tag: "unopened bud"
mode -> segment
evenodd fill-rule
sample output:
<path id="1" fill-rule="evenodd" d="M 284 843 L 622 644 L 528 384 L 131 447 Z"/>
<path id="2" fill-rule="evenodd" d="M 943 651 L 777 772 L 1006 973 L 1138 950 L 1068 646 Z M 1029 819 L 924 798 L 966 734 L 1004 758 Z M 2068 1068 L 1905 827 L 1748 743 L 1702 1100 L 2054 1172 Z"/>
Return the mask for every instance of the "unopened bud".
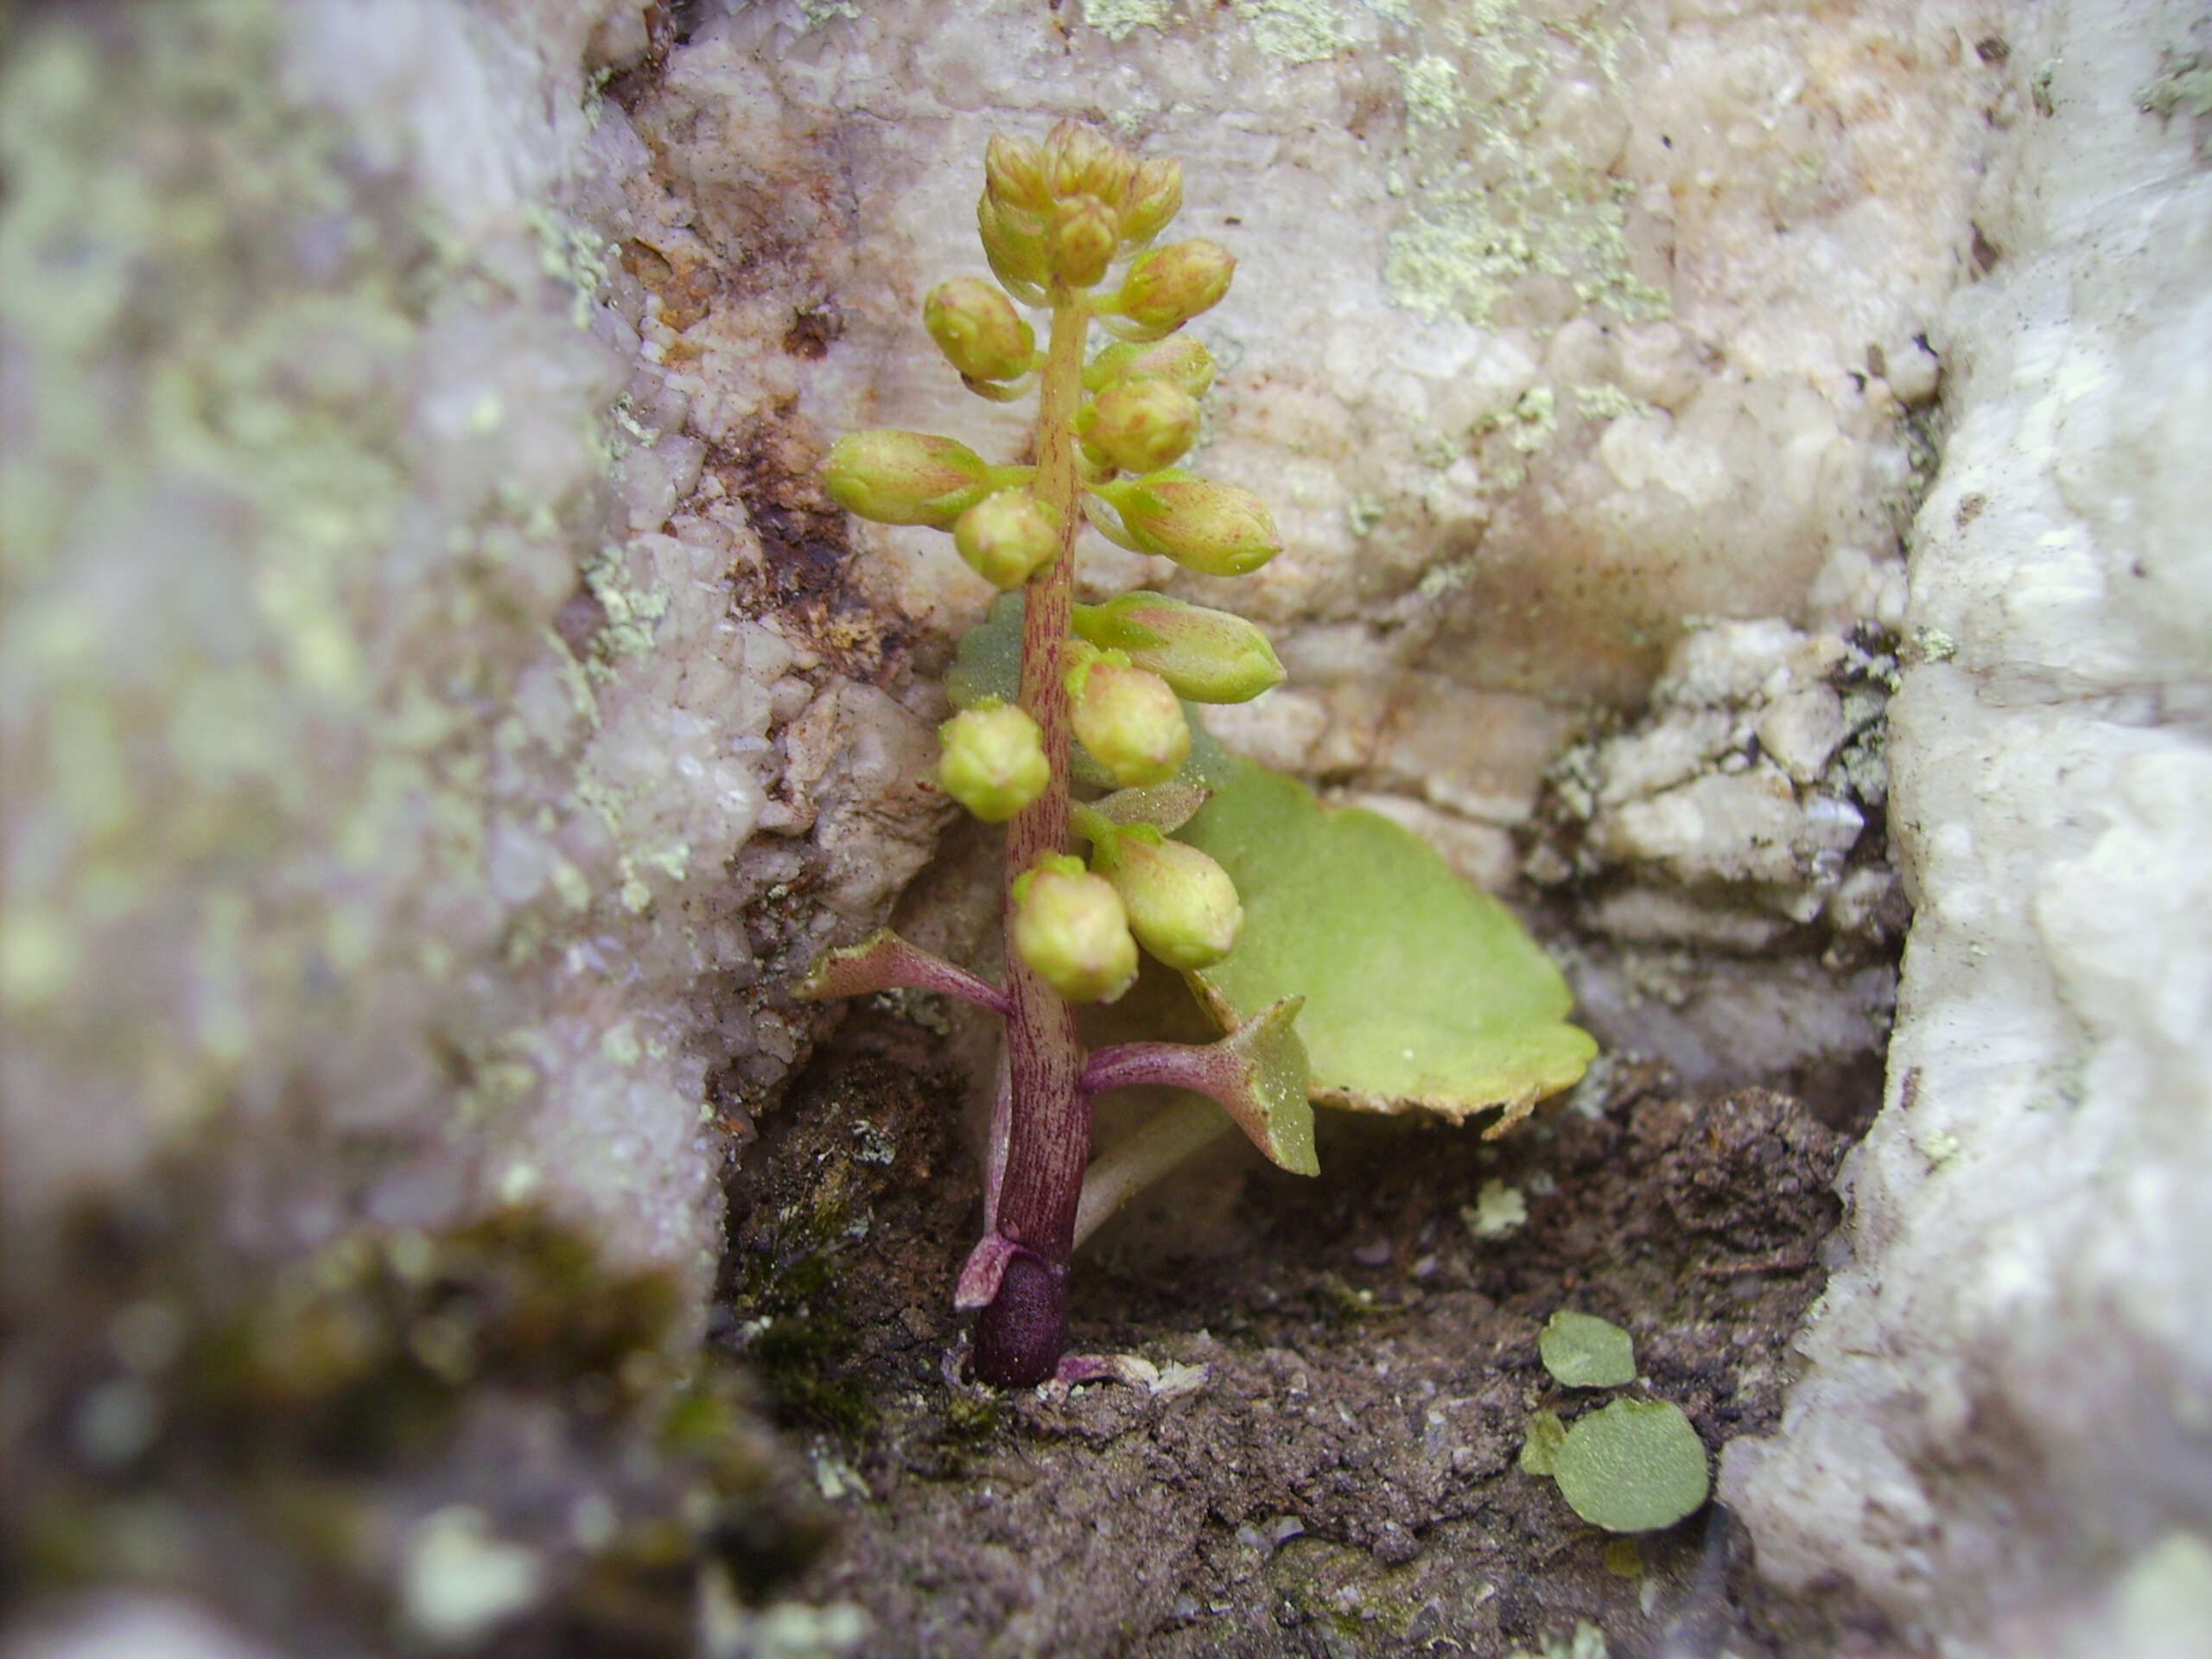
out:
<path id="1" fill-rule="evenodd" d="M 1202 397 L 1212 384 L 1216 365 L 1207 347 L 1192 335 L 1179 334 L 1151 344 L 1116 341 L 1098 352 L 1084 370 L 1084 385 L 1094 394 L 1122 381 L 1164 380 L 1180 388 L 1194 398 Z"/>
<path id="2" fill-rule="evenodd" d="M 974 277 L 959 277 L 943 283 L 929 293 L 924 306 L 925 326 L 949 361 L 962 375 L 982 381 L 1010 381 L 1028 371 L 1036 352 L 1033 325 L 1019 315 L 1011 302 L 997 286 Z"/>
<path id="3" fill-rule="evenodd" d="M 1117 216 L 1100 198 L 1086 194 L 1062 201 L 1054 212 L 1048 244 L 1052 273 L 1060 283 L 1071 288 L 1088 288 L 1103 278 L 1118 242 Z"/>
<path id="4" fill-rule="evenodd" d="M 1074 734 L 1122 786 L 1157 784 L 1173 775 L 1189 754 L 1189 728 L 1173 689 L 1157 674 L 1134 666 L 1118 654 L 1087 653 L 1065 677 Z"/>
<path id="5" fill-rule="evenodd" d="M 1230 953 L 1244 917 L 1234 882 L 1221 865 L 1200 849 L 1164 837 L 1149 826 L 1132 826 L 1108 836 L 1096 850 L 1096 863 L 1122 900 L 1130 929 L 1147 951 L 1170 967 L 1186 972 L 1212 966 Z"/>
<path id="6" fill-rule="evenodd" d="M 1191 238 L 1143 254 L 1134 262 L 1122 281 L 1115 308 L 1120 314 L 1142 327 L 1164 333 L 1177 327 L 1219 302 L 1228 290 L 1234 274 L 1235 258 L 1226 249 L 1206 238 Z"/>
<path id="7" fill-rule="evenodd" d="M 1111 466 L 1128 472 L 1148 473 L 1170 466 L 1188 450 L 1198 435 L 1199 411 L 1196 401 L 1181 389 L 1165 380 L 1140 380 L 1111 386 L 1077 415 L 1077 429 L 1084 442 Z"/>
<path id="8" fill-rule="evenodd" d="M 1195 478 L 1170 475 L 1120 480 L 1099 485 L 1096 491 L 1115 507 L 1129 537 L 1141 551 L 1165 556 L 1197 573 L 1221 576 L 1243 575 L 1261 567 L 1281 550 L 1280 537 L 1266 504 L 1248 490 Z"/>
<path id="9" fill-rule="evenodd" d="M 977 818 L 988 823 L 1003 823 L 1039 798 L 1049 782 L 1050 773 L 1039 729 L 1033 718 L 1020 708 L 987 698 L 940 726 L 942 750 L 938 779 L 948 794 Z"/>
<path id="10" fill-rule="evenodd" d="M 1025 297 L 1042 292 L 1050 282 L 1051 269 L 1046 244 L 1045 217 L 1040 213 L 996 202 L 988 192 L 977 200 L 978 234 L 993 274 L 1012 291 Z"/>
<path id="11" fill-rule="evenodd" d="M 1153 159 L 1139 165 L 1122 203 L 1120 229 L 1125 248 L 1145 247 L 1180 210 L 1183 186 L 1180 162 L 1171 159 Z"/>
<path id="12" fill-rule="evenodd" d="M 1178 386 L 1195 398 L 1203 397 L 1213 384 L 1215 364 L 1207 346 L 1192 335 L 1179 334 L 1154 344 L 1136 346 L 1126 372 L 1130 380 L 1163 380 Z"/>
<path id="13" fill-rule="evenodd" d="M 1116 230 L 1119 233 L 1118 210 L 1136 172 L 1136 165 L 1131 155 L 1090 129 L 1071 121 L 1062 121 L 1049 134 L 1045 149 L 1045 182 L 1053 196 L 1063 201 L 1087 194 L 1117 209 Z"/>
<path id="14" fill-rule="evenodd" d="M 1058 513 L 1025 487 L 999 491 L 968 509 L 955 524 L 955 546 L 969 566 L 996 588 L 1007 591 L 1021 586 L 1039 569 L 1051 562 L 1058 551 L 1061 525 Z"/>
<path id="15" fill-rule="evenodd" d="M 991 469 L 980 455 L 954 440 L 938 435 L 893 429 L 871 429 L 846 435 L 831 448 L 823 474 L 832 496 L 848 511 L 879 523 L 950 529 L 963 512 L 992 492 Z"/>
<path id="16" fill-rule="evenodd" d="M 1072 614 L 1076 634 L 1096 647 L 1122 652 L 1134 665 L 1160 675 L 1179 697 L 1206 703 L 1234 703 L 1250 700 L 1283 680 L 1286 673 L 1265 635 L 1245 618 L 1150 592 L 1132 592 L 1098 606 L 1077 605 Z"/>
<path id="17" fill-rule="evenodd" d="M 1108 880 L 1084 869 L 1080 860 L 1047 854 L 1014 882 L 1013 943 L 1021 960 L 1064 997 L 1074 1001 L 1114 1001 L 1135 982 L 1138 965 L 1137 952 L 1122 901 Z"/>
<path id="18" fill-rule="evenodd" d="M 1044 149 L 1034 142 L 996 134 L 988 141 L 985 157 L 986 184 L 990 195 L 1004 205 L 1040 213 L 1049 209 L 1052 199 L 1046 180 Z"/>

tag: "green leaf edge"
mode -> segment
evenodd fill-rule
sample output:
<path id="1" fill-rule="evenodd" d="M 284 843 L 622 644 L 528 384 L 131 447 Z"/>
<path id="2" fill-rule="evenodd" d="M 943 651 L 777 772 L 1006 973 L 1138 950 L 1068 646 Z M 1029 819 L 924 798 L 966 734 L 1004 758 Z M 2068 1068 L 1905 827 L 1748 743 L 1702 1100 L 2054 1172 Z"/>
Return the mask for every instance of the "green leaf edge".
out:
<path id="1" fill-rule="evenodd" d="M 1180 838 L 1223 861 L 1247 897 L 1247 936 L 1221 965 L 1185 975 L 1195 995 L 1222 1029 L 1233 1030 L 1266 1002 L 1242 1009 L 1224 983 L 1254 943 L 1251 923 L 1256 891 L 1238 866 L 1244 861 L 1217 832 L 1223 813 L 1241 805 L 1240 791 L 1268 791 L 1326 822 L 1349 816 L 1391 849 L 1391 858 L 1425 861 L 1464 891 L 1475 906 L 1497 906 L 1523 948 L 1521 969 L 1539 981 L 1531 1023 L 1547 1039 L 1541 1062 L 1521 1068 L 1534 1074 L 1518 1087 L 1478 1089 L 1472 1095 L 1447 1096 L 1388 1092 L 1352 1079 L 1312 1080 L 1308 1096 L 1315 1103 L 1383 1115 L 1422 1109 L 1458 1122 L 1484 1110 L 1497 1109 L 1501 1116 L 1484 1130 L 1484 1139 L 1496 1139 L 1531 1113 L 1538 1102 L 1578 1082 L 1598 1050 L 1594 1039 L 1564 1020 L 1573 997 L 1557 968 L 1495 899 L 1462 881 L 1426 842 L 1402 826 L 1363 809 L 1325 804 L 1301 781 L 1233 755 L 1225 778 L 1206 806 L 1180 833 Z M 1266 1001 L 1289 989 L 1301 989 L 1308 997 L 1307 1047 L 1312 1052 L 1315 987 L 1276 987 Z"/>

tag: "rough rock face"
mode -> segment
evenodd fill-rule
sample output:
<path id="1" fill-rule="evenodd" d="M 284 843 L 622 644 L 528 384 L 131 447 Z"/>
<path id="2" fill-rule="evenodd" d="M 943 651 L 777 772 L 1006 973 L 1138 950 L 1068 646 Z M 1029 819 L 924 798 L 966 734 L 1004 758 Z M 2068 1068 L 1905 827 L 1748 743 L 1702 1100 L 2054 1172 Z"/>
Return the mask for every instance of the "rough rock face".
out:
<path id="1" fill-rule="evenodd" d="M 1236 605 L 1269 627 L 1291 678 L 1256 702 L 1208 714 L 1230 745 L 1408 823 L 1484 886 L 1508 886 L 1560 748 L 1641 702 L 1691 616 L 1757 619 L 1832 639 L 1904 613 L 1897 535 L 1925 477 L 1936 360 L 1920 336 L 1974 256 L 1968 212 L 2003 51 L 1998 8 L 1865 5 L 1813 14 L 1605 3 L 1527 7 L 1249 3 L 1229 7 L 1104 4 L 1042 16 L 1033 7 L 699 7 L 626 105 L 666 196 L 639 213 L 656 296 L 645 330 L 689 397 L 691 430 L 739 452 L 783 408 L 818 435 L 871 423 L 950 432 L 995 455 L 1018 452 L 1027 412 L 966 397 L 914 326 L 920 295 L 944 276 L 982 269 L 971 224 L 981 146 L 991 130 L 1038 131 L 1061 115 L 1102 121 L 1141 149 L 1182 157 L 1191 189 L 1179 230 L 1218 238 L 1244 260 L 1230 301 L 1195 325 L 1222 364 L 1202 465 L 1274 505 L 1289 550 L 1234 591 L 1097 543 L 1085 556 L 1093 596 L 1146 584 Z M 1768 902 L 1785 886 L 1815 912 L 1845 873 L 1865 919 L 1894 888 L 1845 855 L 1883 828 L 1819 777 L 1827 664 L 1799 664 L 1802 690 L 1707 745 L 1677 782 L 1727 800 L 1671 837 L 1693 861 L 1783 838 L 1777 855 L 1633 890 L 1649 838 L 1589 836 L 1579 871 L 1611 892 L 1601 930 L 1662 955 L 1720 947 L 1760 963 L 1681 995 L 1679 968 L 1600 963 L 1586 993 L 1621 1010 L 1605 1031 L 1722 1084 L 1847 1060 L 1863 1083 L 1886 1019 L 1887 970 L 1764 963 L 1807 944 L 1803 917 Z M 860 528 L 868 580 L 936 636 L 972 623 L 988 594 L 935 534 Z M 818 362 L 762 361 L 763 337 L 835 323 Z M 1729 753 L 1782 758 L 1741 778 L 1713 777 Z"/>
<path id="2" fill-rule="evenodd" d="M 810 480 L 825 436 L 862 420 L 938 424 L 1011 442 L 1019 416 L 969 407 L 913 327 L 921 287 L 974 261 L 967 211 L 984 134 L 1082 114 L 1188 161 L 1191 228 L 1232 240 L 1249 264 L 1210 340 L 1226 367 L 1209 467 L 1278 501 L 1293 543 L 1258 598 L 1294 677 L 1229 731 L 1235 741 L 1393 805 L 1493 881 L 1584 699 L 1637 696 L 1685 610 L 1848 619 L 1880 607 L 1885 541 L 1910 480 L 1903 408 L 1933 386 L 1916 339 L 1962 258 L 1983 87 L 1976 6 L 1870 6 L 1833 16 L 1685 16 L 1619 3 L 1482 13 L 1342 5 L 930 10 L 321 0 L 302 7 L 60 8 L 22 29 L 8 65 L 6 738 L 9 1197 L 25 1215 L 207 1128 L 303 1117 L 351 1149 L 346 1175 L 296 1219 L 303 1243 L 354 1217 L 422 1225 L 491 1201 L 546 1196 L 594 1220 L 624 1253 L 704 1276 L 723 1127 L 779 1084 L 817 1027 L 782 1000 L 779 972 L 880 914 L 931 843 L 929 667 L 983 595 L 944 547 L 851 531 Z M 1165 566 L 1107 554 L 1093 588 L 1166 579 Z"/>
<path id="3" fill-rule="evenodd" d="M 306 1580 L 343 1579 L 354 1638 L 461 1643 L 527 1614 L 555 1645 L 612 1550 L 660 1578 L 636 1609 L 689 1628 L 692 1563 L 752 1526 L 774 1554 L 802 1535 L 766 1507 L 766 1436 L 736 1405 L 702 1468 L 665 1455 L 671 1391 L 690 1380 L 721 1236 L 721 1173 L 749 1101 L 778 1084 L 808 1039 L 780 981 L 828 933 L 877 921 L 935 836 L 925 769 L 935 693 L 907 673 L 895 615 L 840 594 L 847 545 L 764 449 L 726 455 L 694 439 L 639 333 L 645 291 L 614 262 L 646 154 L 594 86 L 623 41 L 603 0 L 488 8 L 446 0 L 181 0 L 175 5 L 74 4 L 10 17 L 0 68 L 0 1193 L 8 1567 L 44 1591 L 116 1576 L 190 1589 L 282 1630 L 315 1627 L 280 1611 Z M 552 1268 L 502 1244 L 487 1281 L 445 1270 L 480 1224 L 548 1239 Z M 460 1573 L 464 1610 L 409 1600 L 420 1546 Z M 342 1538 L 266 1507 L 326 1499 Z M 237 1459 L 242 1408 L 267 1457 Z M 401 1418 L 397 1452 L 363 1433 Z"/>
<path id="4" fill-rule="evenodd" d="M 1224 365 L 1206 471 L 1267 492 L 1291 550 L 1236 598 L 1274 628 L 1292 677 L 1244 734 L 1284 765 L 1427 795 L 1457 816 L 1510 825 L 1526 814 L 1535 772 L 1514 757 L 1557 747 L 1559 709 L 1641 697 L 1686 613 L 1850 621 L 1878 608 L 1917 441 L 1900 417 L 1933 393 L 1936 362 L 1918 340 L 1969 255 L 1968 208 L 1993 75 L 1974 44 L 1996 36 L 1993 6 L 1867 4 L 1821 12 L 1595 3 L 1459 7 L 1255 3 L 1224 8 L 1098 3 L 1046 20 L 1032 6 L 704 9 L 639 120 L 698 201 L 762 195 L 810 159 L 837 168 L 855 252 L 840 299 L 845 337 L 799 398 L 829 428 L 869 421 L 1013 442 L 1022 415 L 977 406 L 916 343 L 914 302 L 942 275 L 981 268 L 971 228 L 981 143 L 993 129 L 1039 130 L 1060 115 L 1103 120 L 1140 148 L 1184 158 L 1190 194 L 1180 226 L 1226 242 L 1245 262 L 1230 302 L 1197 325 Z M 982 596 L 935 537 L 886 537 L 914 556 L 914 581 L 965 617 Z M 1092 568 L 1097 587 L 1170 581 L 1172 567 L 1106 551 Z"/>
<path id="5" fill-rule="evenodd" d="M 842 533 L 780 511 L 773 465 L 709 451 L 636 335 L 644 292 L 606 257 L 632 217 L 622 193 L 646 161 L 620 114 L 586 94 L 605 4 L 543 4 L 508 20 L 441 0 L 393 3 L 54 10 L 22 26 L 6 71 L 7 607 L 0 652 L 10 861 L 4 920 L 6 1196 L 26 1221 L 71 1192 L 124 1185 L 147 1154 L 217 1126 L 243 1146 L 276 1121 L 316 1125 L 331 1166 L 302 1170 L 293 1243 L 311 1247 L 351 1220 L 433 1226 L 487 1203 L 548 1198 L 595 1224 L 626 1258 L 677 1266 L 702 1292 L 717 1251 L 722 1128 L 785 1072 L 805 1034 L 770 1008 L 784 955 L 880 917 L 934 836 L 933 800 L 919 791 L 934 693 L 915 688 L 880 614 L 845 626 L 817 601 L 837 584 Z"/>
<path id="6" fill-rule="evenodd" d="M 1078 115 L 1187 162 L 1190 230 L 1231 243 L 1246 269 L 1205 335 L 1224 365 L 1206 467 L 1274 501 L 1294 548 L 1253 588 L 1292 680 L 1220 726 L 1232 742 L 1412 821 L 1479 880 L 1509 881 L 1563 746 L 1585 738 L 1582 919 L 1616 939 L 1726 955 L 1891 927 L 1872 850 L 1880 775 L 1834 643 L 1908 621 L 1889 808 L 1919 923 L 1886 1114 L 1856 1175 L 1860 1267 L 1837 1281 L 1783 1437 L 1733 1483 L 1782 1583 L 1845 1573 L 1914 1630 L 1973 1618 L 2002 1651 L 2025 1586 L 2082 1609 L 2085 1654 L 2202 1593 L 2207 1398 L 2204 1255 L 2179 1248 L 2206 1198 L 2202 819 L 2208 800 L 2203 474 L 2205 43 L 2182 7 L 2007 9 L 1989 0 L 1772 8 L 1634 0 L 1259 0 L 890 7 L 715 0 L 181 0 L 151 8 L 79 1 L 12 21 L 0 73 L 0 1173 L 12 1319 L 54 1305 L 42 1235 L 71 1198 L 130 1195 L 165 1152 L 251 1174 L 241 1259 L 318 1261 L 358 1228 L 387 1253 L 493 1209 L 543 1203 L 607 1241 L 620 1269 L 673 1275 L 672 1348 L 696 1334 L 719 1236 L 725 1155 L 820 1030 L 782 982 L 823 941 L 879 920 L 934 840 L 931 672 L 985 595 L 941 541 L 849 527 L 811 479 L 827 437 L 857 423 L 940 427 L 1006 452 L 1021 417 L 963 399 L 915 327 L 923 289 L 977 263 L 968 226 L 982 137 Z M 1875 1041 L 1885 995 L 1835 967 L 1745 956 L 1700 994 L 1744 1045 L 1823 1056 Z M 1940 354 L 1957 431 L 1916 531 L 1915 610 L 1904 619 L 1894 537 L 1926 479 Z M 1107 551 L 1089 587 L 1208 586 Z M 83 1363 L 131 1370 L 147 1351 L 86 1324 Z M 1975 203 L 1991 110 L 2011 126 L 2004 168 Z M 2046 1550 L 2005 1541 L 2020 1505 Z"/>
<path id="7" fill-rule="evenodd" d="M 1813 1363 L 1772 1444 L 1741 1449 L 1730 1471 L 1769 1575 L 1795 1589 L 1842 1573 L 1947 1653 L 2197 1653 L 2212 1631 L 2211 1255 L 2202 1245 L 2212 1190 L 2212 950 L 2204 824 L 2212 809 L 2212 549 L 2203 445 L 2212 429 L 2212 193 L 2201 8 L 2071 4 L 2038 10 L 2011 38 L 2019 89 L 1978 221 L 2001 254 L 1986 280 L 1957 296 L 1939 332 L 1955 416 L 1941 474 L 1915 525 L 1910 625 L 1923 656 L 1891 709 L 1891 824 L 1915 907 L 1885 1105 L 1848 1178 L 1857 1262 L 1836 1275 L 1802 1343 Z"/>

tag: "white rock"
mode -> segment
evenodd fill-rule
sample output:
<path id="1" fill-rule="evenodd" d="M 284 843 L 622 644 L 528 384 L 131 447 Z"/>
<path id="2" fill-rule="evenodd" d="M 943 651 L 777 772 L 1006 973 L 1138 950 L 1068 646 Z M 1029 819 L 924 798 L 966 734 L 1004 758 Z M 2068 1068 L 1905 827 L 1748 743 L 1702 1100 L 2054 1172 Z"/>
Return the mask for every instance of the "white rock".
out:
<path id="1" fill-rule="evenodd" d="M 1817 780 L 1847 734 L 1840 699 L 1831 687 L 1818 683 L 1796 687 L 1775 700 L 1760 718 L 1755 730 L 1764 751 L 1800 785 Z"/>
<path id="2" fill-rule="evenodd" d="M 2208 1514 L 2202 1438 L 2212 1413 L 2212 1257 L 2202 1243 L 2212 1198 L 2211 746 L 2197 711 L 2212 702 L 2212 479 L 2202 460 L 2212 434 L 2212 294 L 2203 280 L 2212 191 L 2186 118 L 2163 122 L 2136 106 L 2196 9 L 2066 5 L 2017 11 L 2005 32 L 2024 85 L 1978 221 L 2004 254 L 1985 281 L 1960 293 L 1937 330 L 1954 424 L 1941 472 L 1915 526 L 1911 632 L 1945 646 L 1908 671 L 1890 715 L 1891 806 L 1900 874 L 1916 901 L 1885 1106 L 1853 1164 L 1849 1266 L 1834 1276 L 1802 1343 L 1811 1367 L 1738 1495 L 1764 1573 L 1785 1586 L 1839 1574 L 1945 1653 L 2015 1656 L 2201 1651 L 2212 1646 L 2212 1570 L 2172 1517 Z"/>
<path id="3" fill-rule="evenodd" d="M 1832 859 L 1834 874 L 1840 874 L 1840 856 L 1855 842 L 1864 818 L 1849 804 L 1817 795 L 1801 806 L 1786 778 L 1766 767 L 1730 774 L 1710 773 L 1682 785 L 1603 811 L 1592 823 L 1591 840 L 1600 853 L 1611 859 L 1656 865 L 1681 883 L 1714 882 L 1792 887 L 1822 879 Z"/>
<path id="4" fill-rule="evenodd" d="M 1657 792 L 1687 780 L 1732 747 L 1738 721 L 1727 710 L 1698 709 L 1686 717 L 1664 719 L 1641 731 L 1610 737 L 1599 745 L 1597 800 L 1609 806 Z"/>

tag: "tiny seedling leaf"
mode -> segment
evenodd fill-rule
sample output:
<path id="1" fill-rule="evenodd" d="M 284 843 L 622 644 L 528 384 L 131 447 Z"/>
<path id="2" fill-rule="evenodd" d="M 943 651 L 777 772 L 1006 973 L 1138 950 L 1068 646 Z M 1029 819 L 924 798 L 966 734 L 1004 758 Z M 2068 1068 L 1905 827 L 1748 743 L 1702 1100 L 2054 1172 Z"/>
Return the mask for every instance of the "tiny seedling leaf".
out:
<path id="1" fill-rule="evenodd" d="M 1423 840 L 1373 812 L 1322 805 L 1302 783 L 1236 759 L 1211 799 L 1179 834 L 1227 868 L 1242 896 L 1246 921 L 1236 948 L 1219 964 L 1188 976 L 1198 995 L 1224 1029 L 1234 1029 L 1285 995 L 1306 996 L 1299 1027 L 1311 1058 L 1311 1096 L 1317 1103 L 1382 1113 L 1421 1106 L 1458 1120 L 1489 1108 L 1504 1108 L 1492 1135 L 1581 1076 L 1596 1047 L 1590 1036 L 1564 1020 L 1573 1001 L 1563 977 L 1502 904 L 1464 882 Z"/>
<path id="2" fill-rule="evenodd" d="M 1555 1472 L 1557 1452 L 1566 1436 L 1566 1427 L 1556 1413 L 1547 1408 L 1534 1412 L 1527 1421 L 1525 1440 L 1517 1462 L 1522 1471 L 1533 1476 L 1553 1476 Z"/>
<path id="3" fill-rule="evenodd" d="M 1561 1309 L 1549 1319 L 1539 1337 L 1539 1353 L 1546 1369 L 1558 1383 L 1568 1388 L 1608 1388 L 1633 1382 L 1637 1375 L 1631 1339 L 1625 1330 L 1601 1318 Z"/>
<path id="4" fill-rule="evenodd" d="M 1583 1521 L 1612 1532 L 1640 1533 L 1668 1527 L 1694 1511 L 1706 1501 L 1709 1487 L 1706 1450 L 1682 1410 L 1671 1402 L 1617 1400 L 1570 1427 L 1553 1458 L 1554 1477 L 1567 1503 Z"/>

